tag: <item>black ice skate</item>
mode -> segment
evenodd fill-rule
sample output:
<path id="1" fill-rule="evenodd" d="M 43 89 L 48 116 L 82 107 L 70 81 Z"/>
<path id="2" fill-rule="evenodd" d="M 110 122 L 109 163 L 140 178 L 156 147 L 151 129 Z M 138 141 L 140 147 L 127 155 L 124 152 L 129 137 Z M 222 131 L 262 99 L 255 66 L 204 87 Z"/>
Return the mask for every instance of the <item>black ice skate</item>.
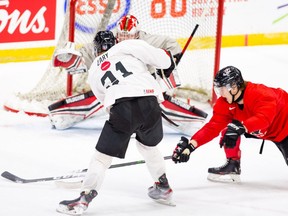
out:
<path id="1" fill-rule="evenodd" d="M 148 188 L 148 196 L 155 201 L 159 203 L 171 206 L 176 206 L 172 201 L 172 197 L 173 191 L 170 187 L 168 183 L 168 181 L 165 174 L 164 174 L 159 178 L 159 182 L 155 182 L 154 185 Z"/>
<path id="2" fill-rule="evenodd" d="M 96 190 L 92 190 L 89 192 L 81 192 L 80 197 L 76 199 L 72 200 L 66 200 L 62 201 L 59 203 L 59 207 L 57 209 L 58 212 L 70 215 L 82 215 L 85 210 L 87 210 L 89 204 L 97 195 L 97 194 Z"/>
<path id="3" fill-rule="evenodd" d="M 223 165 L 219 167 L 209 168 L 208 171 L 209 174 L 207 178 L 209 180 L 219 182 L 234 182 L 236 183 L 241 182 L 240 175 L 241 173 L 240 160 L 234 160 L 230 158 L 228 158 L 226 163 Z"/>

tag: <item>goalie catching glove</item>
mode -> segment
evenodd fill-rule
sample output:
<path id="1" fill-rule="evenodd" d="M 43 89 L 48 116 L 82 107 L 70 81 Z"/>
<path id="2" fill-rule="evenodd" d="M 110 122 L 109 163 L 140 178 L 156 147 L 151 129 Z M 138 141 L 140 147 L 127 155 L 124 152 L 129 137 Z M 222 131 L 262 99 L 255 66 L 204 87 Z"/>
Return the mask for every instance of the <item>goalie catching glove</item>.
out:
<path id="1" fill-rule="evenodd" d="M 170 51 L 167 51 L 165 50 L 167 54 L 168 55 L 169 55 L 171 62 L 171 64 L 169 68 L 165 69 L 156 69 L 156 73 L 163 79 L 164 75 L 167 79 L 168 78 L 175 68 L 176 66 L 174 59 Z"/>
<path id="2" fill-rule="evenodd" d="M 55 53 L 53 57 L 53 66 L 56 67 L 60 67 L 65 68 L 68 73 L 71 74 L 83 73 L 87 72 L 87 67 L 84 63 L 83 61 L 82 54 L 78 51 L 75 48 L 75 44 L 72 42 L 67 42 L 64 48 L 58 49 Z"/>
<path id="3" fill-rule="evenodd" d="M 172 160 L 176 163 L 187 162 L 189 160 L 190 156 L 191 153 L 196 149 L 193 145 L 189 144 L 189 140 L 185 137 L 182 136 L 181 139 L 177 145 L 174 151 L 173 150 Z"/>

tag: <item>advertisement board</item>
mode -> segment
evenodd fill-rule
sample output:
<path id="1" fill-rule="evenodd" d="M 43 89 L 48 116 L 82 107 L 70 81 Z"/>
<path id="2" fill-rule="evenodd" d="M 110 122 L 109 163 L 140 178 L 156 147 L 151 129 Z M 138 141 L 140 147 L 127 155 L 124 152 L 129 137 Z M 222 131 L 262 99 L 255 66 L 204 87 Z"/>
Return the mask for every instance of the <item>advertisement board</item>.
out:
<path id="1" fill-rule="evenodd" d="M 68 0 L 44 0 L 40 1 L 28 0 L 24 1 L 18 0 L 0 0 L 0 63 L 12 61 L 22 61 L 27 53 L 33 53 L 35 60 L 41 60 L 50 58 L 60 36 L 63 26 Z M 288 44 L 288 0 L 225 0 L 224 5 L 224 11 L 222 35 L 222 47 L 237 46 L 242 46 L 276 44 Z M 118 11 L 119 15 L 129 13 L 135 14 L 140 22 L 146 20 L 140 24 L 144 30 L 151 33 L 156 34 L 155 29 L 151 32 L 151 26 L 160 22 L 165 26 L 181 25 L 187 24 L 187 19 L 201 23 L 201 18 L 210 19 L 215 19 L 215 10 L 217 9 L 212 6 L 219 0 L 145 0 L 146 7 L 141 9 L 141 14 L 146 14 L 145 17 L 138 16 L 137 2 L 142 0 L 117 0 L 114 10 Z M 103 13 L 108 0 L 88 0 L 88 6 L 82 5 L 83 0 L 78 0 L 78 5 L 77 14 L 84 17 L 89 15 L 94 12 Z M 85 26 L 81 23 L 76 23 L 77 27 L 84 29 L 86 33 L 90 31 L 94 34 L 95 26 Z M 207 9 L 200 8 L 203 2 L 212 5 Z M 112 29 L 117 25 L 115 20 L 109 23 L 109 28 Z M 84 6 L 87 14 L 81 14 Z M 176 38 L 180 35 L 170 35 Z M 186 35 L 182 32 L 187 29 L 182 29 L 181 34 Z M 176 3 L 182 7 L 176 7 Z M 29 60 L 34 57 L 30 56 Z"/>
<path id="2" fill-rule="evenodd" d="M 54 40 L 55 38 L 56 7 L 56 0 L 43 0 L 39 1 L 29 0 L 24 1 L 1 0 L 0 3 L 0 43 L 17 42 L 27 42 L 43 40 Z"/>

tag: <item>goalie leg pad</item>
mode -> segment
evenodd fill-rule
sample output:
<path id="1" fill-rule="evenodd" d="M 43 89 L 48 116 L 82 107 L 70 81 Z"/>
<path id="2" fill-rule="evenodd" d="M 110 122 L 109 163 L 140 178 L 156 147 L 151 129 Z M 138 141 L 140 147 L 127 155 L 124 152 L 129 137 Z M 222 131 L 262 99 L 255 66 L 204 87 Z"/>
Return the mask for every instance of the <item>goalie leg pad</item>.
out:
<path id="1" fill-rule="evenodd" d="M 167 117 L 163 119 L 163 123 L 169 127 L 177 131 L 187 135 L 191 136 L 200 129 L 203 125 L 205 121 L 205 118 L 196 114 L 195 113 L 183 108 L 172 102 L 168 100 L 166 100 L 160 104 L 160 109 L 161 107 L 162 113 Z"/>
<path id="2" fill-rule="evenodd" d="M 93 116 L 100 115 L 105 115 L 106 113 L 102 105 L 99 100 L 95 97 L 91 90 L 89 92 L 81 94 L 74 96 L 68 97 L 53 104 L 48 107 L 49 111 L 49 118 L 52 125 L 55 129 L 65 129 L 69 128 L 82 121 Z"/>

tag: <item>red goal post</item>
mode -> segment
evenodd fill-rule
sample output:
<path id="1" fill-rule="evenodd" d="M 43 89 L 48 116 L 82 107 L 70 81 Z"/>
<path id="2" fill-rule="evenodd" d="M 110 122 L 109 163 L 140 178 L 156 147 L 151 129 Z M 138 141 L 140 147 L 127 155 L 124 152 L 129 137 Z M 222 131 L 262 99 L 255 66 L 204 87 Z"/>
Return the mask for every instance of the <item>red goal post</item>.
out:
<path id="1" fill-rule="evenodd" d="M 213 88 L 213 78 L 215 73 L 219 70 L 222 30 L 222 25 L 224 6 L 224 0 L 152 0 L 148 1 L 138 0 L 71 0 L 68 5 L 63 28 L 57 44 L 56 49 L 63 47 L 68 40 L 76 43 L 76 47 L 80 48 L 86 43 L 91 43 L 97 31 L 107 29 L 114 31 L 117 23 L 122 16 L 128 14 L 132 14 L 137 17 L 142 30 L 152 34 L 165 35 L 176 39 L 183 49 L 196 23 L 200 25 L 197 31 L 181 60 L 177 69 L 182 85 L 170 92 L 177 97 L 196 100 L 213 104 L 216 98 Z M 50 62 L 43 77 L 33 89 L 27 93 L 18 93 L 4 103 L 4 109 L 12 111 L 23 111 L 29 114 L 44 116 L 48 114 L 48 106 L 53 103 L 67 96 L 78 94 L 89 90 L 90 88 L 86 81 L 88 74 L 74 75 L 68 75 L 65 71 L 58 68 L 54 68 Z"/>

